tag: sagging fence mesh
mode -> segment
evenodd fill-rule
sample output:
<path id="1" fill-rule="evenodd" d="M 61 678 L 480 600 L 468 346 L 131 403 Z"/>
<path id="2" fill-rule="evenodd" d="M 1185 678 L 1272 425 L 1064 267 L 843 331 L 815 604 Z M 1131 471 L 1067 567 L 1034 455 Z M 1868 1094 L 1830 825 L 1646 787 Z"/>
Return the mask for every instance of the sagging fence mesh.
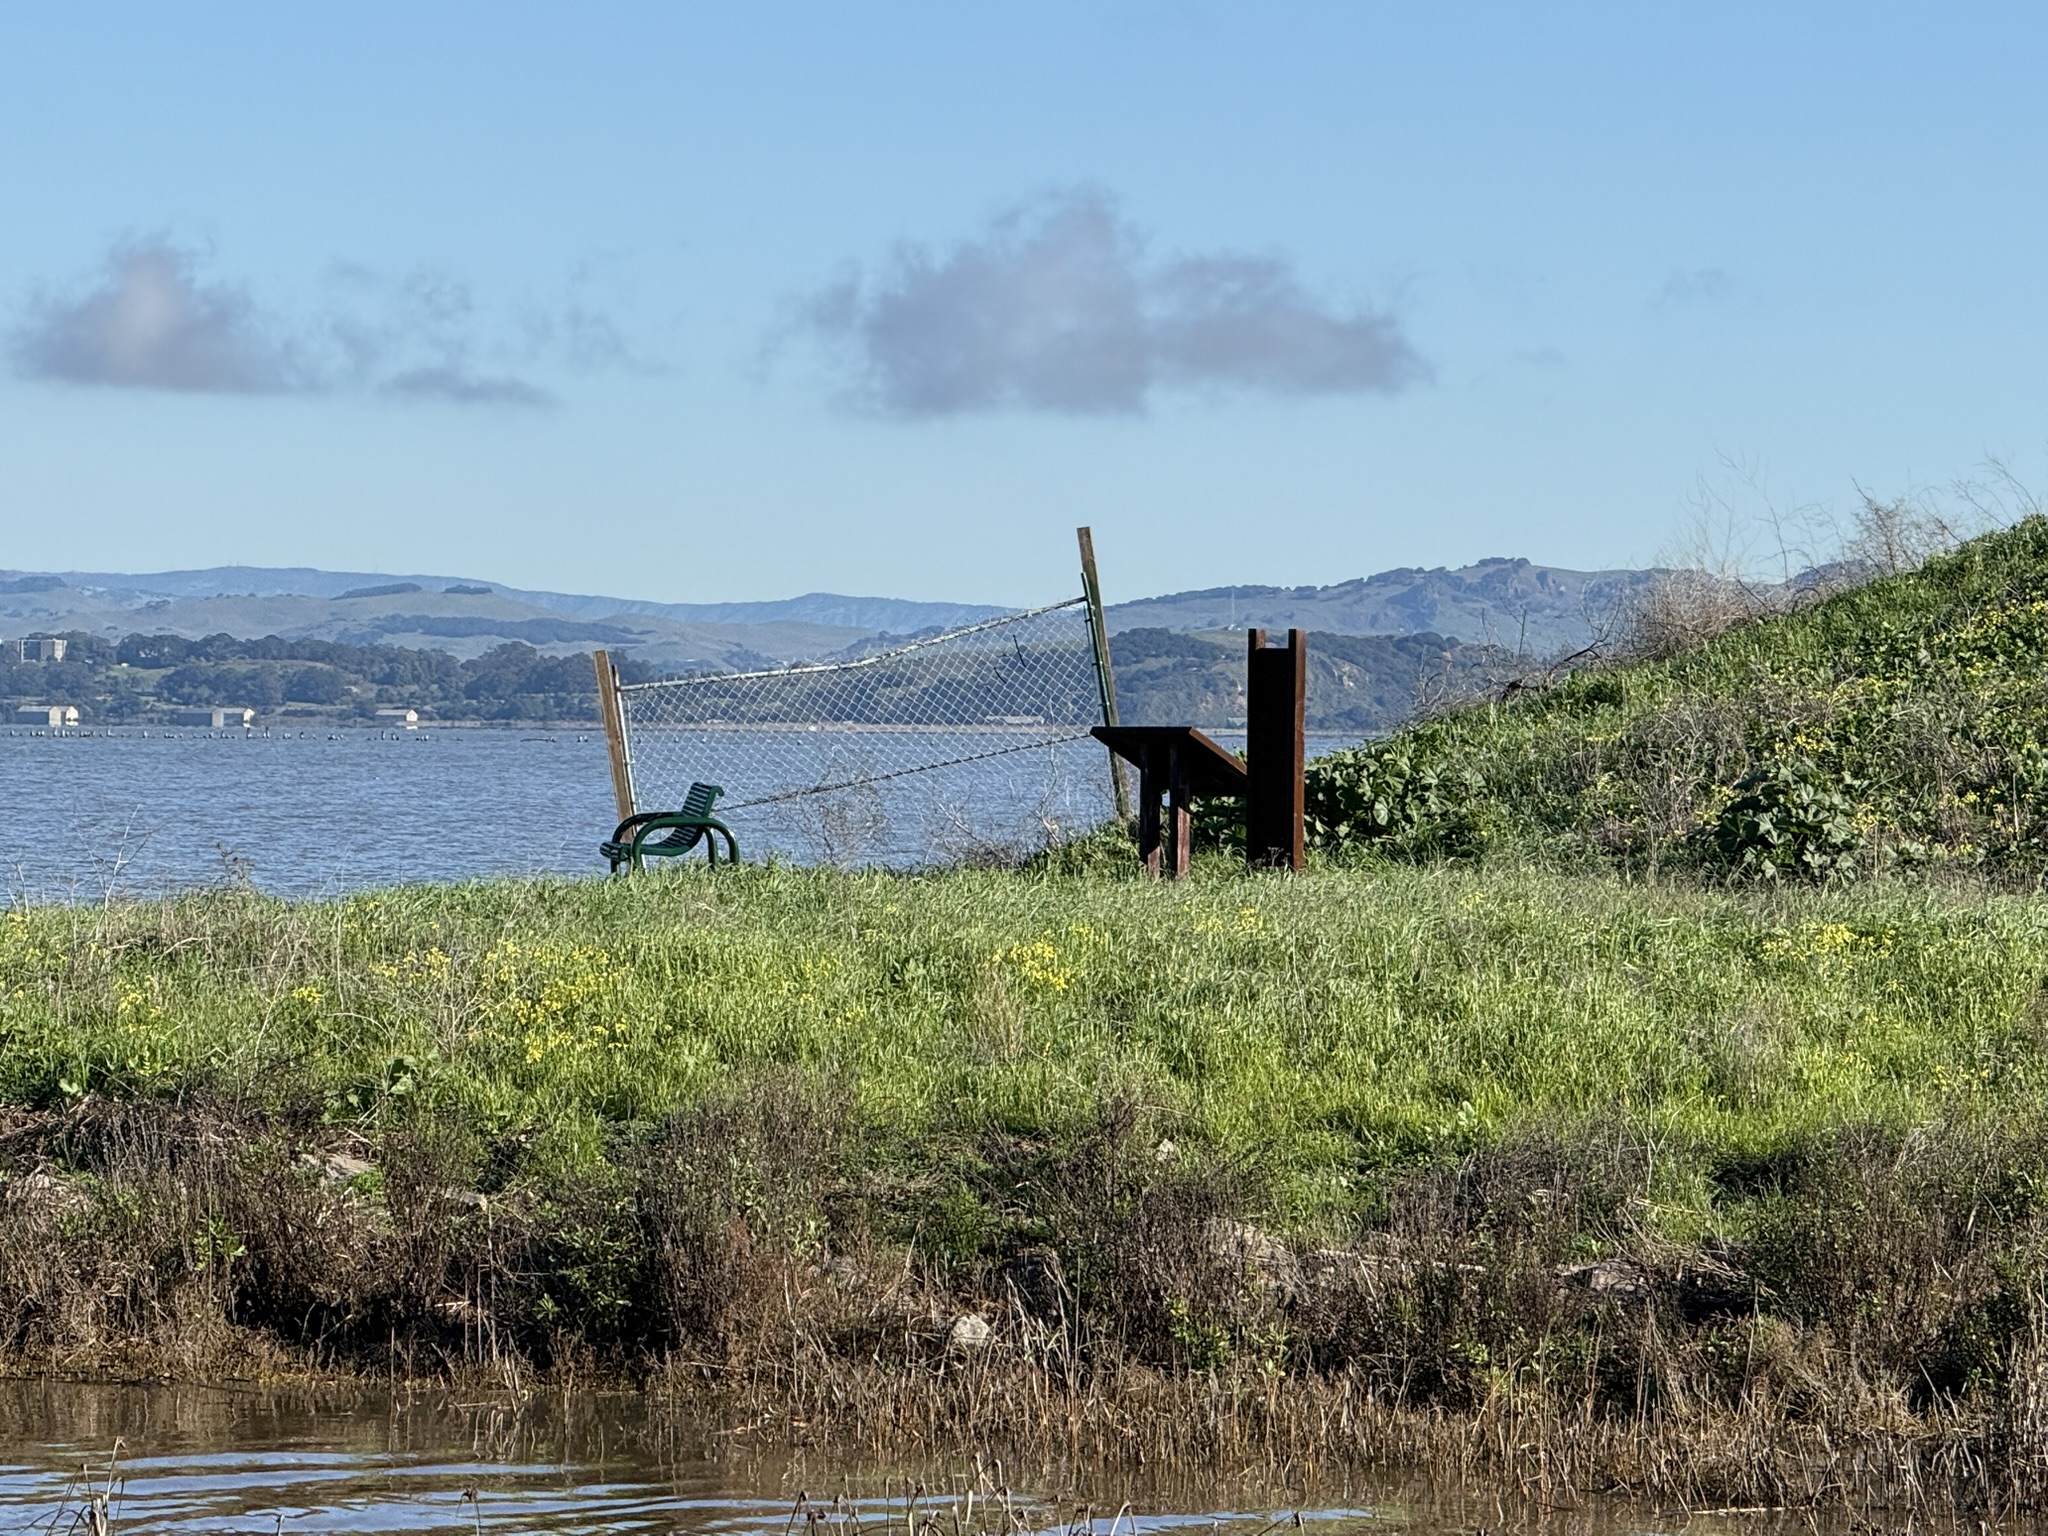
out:
<path id="1" fill-rule="evenodd" d="M 680 805 L 692 782 L 717 782 L 727 791 L 717 810 L 752 848 L 838 862 L 912 863 L 1015 856 L 1100 822 L 1110 811 L 1110 776 L 1105 753 L 1087 734 L 1101 720 L 1100 685 L 1086 601 L 1078 598 L 847 659 L 744 673 L 698 675 L 619 686 L 619 700 L 636 810 Z"/>

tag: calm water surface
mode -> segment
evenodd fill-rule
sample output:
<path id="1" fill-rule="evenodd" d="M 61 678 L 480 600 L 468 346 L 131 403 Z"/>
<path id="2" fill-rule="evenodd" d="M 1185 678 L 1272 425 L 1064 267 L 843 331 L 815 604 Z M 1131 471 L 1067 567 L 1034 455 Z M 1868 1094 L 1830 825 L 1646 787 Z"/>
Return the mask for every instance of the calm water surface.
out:
<path id="1" fill-rule="evenodd" d="M 318 895 L 415 880 L 449 881 L 504 874 L 600 875 L 606 868 L 595 847 L 616 821 L 603 738 L 595 731 L 498 730 L 177 732 L 160 729 L 88 735 L 0 734 L 0 867 L 13 895 L 40 899 L 98 899 L 111 892 L 139 895 L 244 877 L 277 894 Z M 1037 755 L 1029 772 L 1014 758 L 909 776 L 864 791 L 735 811 L 728 815 L 749 860 L 775 853 L 802 862 L 920 864 L 960 857 L 1032 832 L 1048 816 L 1067 826 L 1091 826 L 1109 811 L 1108 781 L 1103 750 L 1088 742 Z M 853 742 L 841 756 L 863 762 L 873 755 L 873 742 Z M 743 754 L 745 743 L 728 734 L 727 749 Z"/>
<path id="2" fill-rule="evenodd" d="M 504 874 L 598 875 L 607 868 L 595 848 L 615 822 L 605 743 L 597 731 L 437 729 L 217 732 L 122 728 L 92 735 L 0 732 L 0 877 L 12 897 L 43 900 L 93 900 L 248 879 L 273 894 L 315 896 L 411 881 L 453 881 Z M 724 811 L 750 861 L 774 854 L 802 862 L 914 866 L 983 856 L 1043 842 L 1049 827 L 1087 828 L 1111 814 L 1106 754 L 1090 741 L 896 778 L 852 792 Z M 825 731 L 814 738 L 819 773 L 888 772 L 891 737 Z M 729 786 L 728 803 L 746 799 L 750 732 L 727 731 L 704 775 Z M 1350 744 L 1355 736 L 1313 739 L 1311 753 Z M 966 754 L 990 745 L 970 736 L 958 746 Z M 787 756 L 787 732 L 774 745 Z"/>
<path id="3" fill-rule="evenodd" d="M 584 1395 L 512 1404 L 364 1393 L 324 1398 L 215 1389 L 0 1382 L 0 1531 L 73 1531 L 89 1493 L 106 1493 L 114 1532 L 211 1533 L 659 1532 L 738 1536 L 904 1536 L 905 1494 L 918 1486 L 919 1529 L 952 1536 L 966 1490 L 978 1489 L 975 1511 L 962 1530 L 1000 1536 L 1006 1520 L 991 1491 L 1010 1487 L 1015 1532 L 1131 1536 L 1262 1536 L 1299 1527 L 1315 1533 L 1457 1533 L 1541 1530 L 1556 1536 L 1637 1536 L 1674 1531 L 1776 1533 L 1826 1531 L 1797 1517 L 1714 1519 L 1595 1500 L 1569 1512 L 1533 1510 L 1483 1496 L 1421 1497 L 1386 1486 L 1370 1490 L 1151 1483 L 1003 1467 L 970 1457 L 909 1467 L 786 1453 L 709 1426 L 680 1428 L 653 1420 L 637 1398 Z M 813 1527 L 794 1511 L 802 1494 L 838 1503 Z"/>
<path id="4" fill-rule="evenodd" d="M 157 730 L 101 736 L 0 735 L 0 870 L 16 894 L 41 899 L 96 899 L 110 892 L 140 895 L 245 877 L 276 893 L 310 896 L 411 880 L 451 880 L 492 874 L 602 872 L 594 844 L 609 832 L 612 815 L 603 740 L 575 733 L 450 731 L 222 734 Z"/>
<path id="5" fill-rule="evenodd" d="M 740 1536 L 819 1535 L 792 1513 L 801 1494 L 838 1503 L 822 1535 L 902 1536 L 906 1494 L 922 1483 L 926 1516 L 979 1486 L 982 1511 L 998 1481 L 988 1466 L 893 1468 L 858 1462 L 796 1459 L 711 1427 L 653 1429 L 637 1399 L 585 1397 L 526 1406 L 370 1395 L 328 1401 L 203 1389 L 0 1383 L 0 1530 L 66 1530 L 91 1493 L 106 1494 L 115 1530 L 162 1532 L 685 1532 Z M 1135 1497 L 1110 1485 L 1086 1494 L 1051 1479 L 1016 1488 L 1011 1497 L 1024 1531 L 1088 1530 L 1077 1500 L 1111 1500 L 1092 1529 L 1101 1536 L 1127 1497 L 1136 1506 L 1119 1531 L 1151 1536 L 1187 1531 L 1258 1532 L 1289 1508 L 1180 1506 L 1155 1491 Z M 1388 1512 L 1348 1507 L 1322 1509 L 1304 1518 L 1329 1531 L 1406 1525 Z M 970 1530 L 1001 1531 L 1000 1510 L 992 1522 L 975 1515 Z"/>

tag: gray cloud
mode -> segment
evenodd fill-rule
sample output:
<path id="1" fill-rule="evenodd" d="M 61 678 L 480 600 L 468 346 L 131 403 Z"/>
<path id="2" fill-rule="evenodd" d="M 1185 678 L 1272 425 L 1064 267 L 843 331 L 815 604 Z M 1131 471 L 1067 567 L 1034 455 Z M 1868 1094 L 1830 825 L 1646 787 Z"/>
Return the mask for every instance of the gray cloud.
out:
<path id="1" fill-rule="evenodd" d="M 401 397 L 430 398 L 463 404 L 508 405 L 547 409 L 559 403 L 552 394 L 519 378 L 479 376 L 451 366 L 413 368 L 390 378 L 379 386 L 381 393 Z"/>
<path id="2" fill-rule="evenodd" d="M 850 375 L 850 394 L 860 405 L 898 416 L 923 417 L 1012 408 L 1080 414 L 1139 413 L 1156 389 L 1238 389 L 1282 395 L 1393 392 L 1429 377 L 1429 370 L 1391 315 L 1370 309 L 1335 307 L 1307 291 L 1288 262 L 1277 257 L 1221 254 L 1155 260 L 1106 192 L 1080 188 L 1002 214 L 980 235 L 935 256 L 923 246 L 902 244 L 874 278 L 855 271 L 802 302 L 794 327 L 822 341 Z"/>
<path id="3" fill-rule="evenodd" d="M 1661 310 L 1698 303 L 1713 302 L 1726 297 L 1730 289 L 1730 278 L 1726 269 L 1719 266 L 1678 271 L 1669 277 L 1652 301 L 1652 307 Z"/>
<path id="4" fill-rule="evenodd" d="M 610 318 L 580 299 L 511 316 L 488 313 L 466 282 L 444 273 L 423 270 L 395 279 L 359 266 L 337 264 L 327 275 L 328 300 L 322 313 L 292 323 L 260 306 L 243 285 L 203 279 L 201 255 L 162 239 L 124 241 L 112 248 L 101 270 L 66 293 L 40 292 L 21 308 L 7 344 L 19 376 L 68 384 L 240 394 L 366 393 L 380 397 L 482 406 L 548 408 L 558 403 L 553 393 L 524 375 L 538 366 L 579 371 L 639 366 Z"/>
<path id="5" fill-rule="evenodd" d="M 194 255 L 158 241 L 115 245 L 95 283 L 69 298 L 43 293 L 29 303 L 12 338 L 16 369 L 27 377 L 75 383 L 215 393 L 277 394 L 311 389 L 317 383 L 298 350 L 241 286 L 200 282 Z"/>

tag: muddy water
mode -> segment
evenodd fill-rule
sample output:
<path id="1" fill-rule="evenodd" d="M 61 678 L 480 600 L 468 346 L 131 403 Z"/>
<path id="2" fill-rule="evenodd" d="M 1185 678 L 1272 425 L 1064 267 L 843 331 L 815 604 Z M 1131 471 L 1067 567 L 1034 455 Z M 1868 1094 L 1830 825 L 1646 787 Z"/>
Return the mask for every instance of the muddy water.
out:
<path id="1" fill-rule="evenodd" d="M 1525 1529 L 1566 1536 L 1826 1530 L 1799 1517 L 1691 1515 L 1605 1501 L 1559 1512 L 1468 1492 L 1449 1497 L 1388 1486 L 1295 1488 L 1254 1482 L 1133 1481 L 1128 1475 L 1005 1467 L 985 1457 L 894 1467 L 758 1445 L 749 1434 L 707 1426 L 678 1427 L 627 1395 L 507 1403 L 373 1392 L 319 1395 L 210 1389 L 0 1382 L 0 1532 L 94 1532 L 97 1498 L 113 1533 L 316 1533 L 653 1532 L 737 1536 L 907 1536 L 906 1515 L 931 1536 L 1281 1536 L 1287 1533 L 1494 1533 Z"/>

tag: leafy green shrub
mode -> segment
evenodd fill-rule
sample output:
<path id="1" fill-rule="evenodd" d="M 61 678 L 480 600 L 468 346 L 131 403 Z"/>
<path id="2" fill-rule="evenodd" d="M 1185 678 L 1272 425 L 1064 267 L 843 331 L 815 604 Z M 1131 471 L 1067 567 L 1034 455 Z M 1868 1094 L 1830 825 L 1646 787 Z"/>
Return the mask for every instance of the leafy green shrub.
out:
<path id="1" fill-rule="evenodd" d="M 1701 841 L 1709 862 L 1733 878 L 1776 880 L 1788 878 L 1819 882 L 1854 878 L 1865 838 L 1846 790 L 1861 787 L 1855 779 L 1832 780 L 1810 758 L 1782 759 L 1739 780 L 1734 797 L 1704 829 Z"/>
<path id="2" fill-rule="evenodd" d="M 1477 773 L 1446 772 L 1416 756 L 1409 742 L 1372 744 L 1329 754 L 1308 763 L 1305 776 L 1306 829 L 1309 845 L 1332 853 L 1371 847 L 1411 856 L 1469 857 L 1478 852 L 1485 838 L 1478 810 L 1484 787 Z"/>
<path id="3" fill-rule="evenodd" d="M 1336 751 L 1308 761 L 1304 771 L 1305 835 L 1308 848 L 1336 854 L 1366 850 L 1407 858 L 1470 857 L 1480 852 L 1485 836 L 1480 810 L 1485 786 L 1474 772 L 1445 773 L 1417 756 L 1408 742 L 1384 742 Z M 1245 803 L 1237 796 L 1198 799 L 1193 806 L 1194 831 L 1198 846 L 1243 852 Z"/>

